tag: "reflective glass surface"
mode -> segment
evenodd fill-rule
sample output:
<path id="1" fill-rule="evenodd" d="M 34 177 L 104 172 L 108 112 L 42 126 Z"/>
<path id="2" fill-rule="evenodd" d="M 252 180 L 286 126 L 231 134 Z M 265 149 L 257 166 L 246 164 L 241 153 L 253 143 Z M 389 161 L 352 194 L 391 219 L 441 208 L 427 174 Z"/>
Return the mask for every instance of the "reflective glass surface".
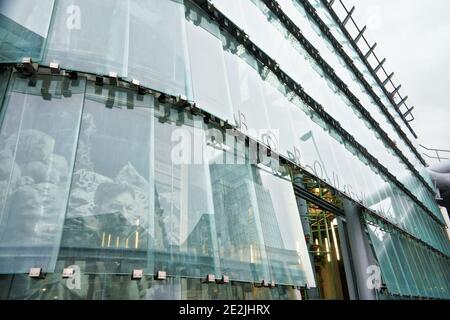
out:
<path id="1" fill-rule="evenodd" d="M 219 28 L 217 24 L 210 20 L 204 12 L 196 6 L 186 3 L 186 26 L 192 81 L 194 98 L 195 103 L 202 109 L 207 111 L 223 120 L 227 121 L 231 124 L 234 124 L 234 118 L 229 93 L 223 51 Z"/>
<path id="2" fill-rule="evenodd" d="M 186 41 L 184 8 L 183 1 L 177 0 L 154 0 L 148 1 L 132 0 L 129 4 L 128 70 L 127 76 L 130 80 L 138 79 L 142 85 L 177 96 L 181 94 L 192 100 L 192 92 Z"/>
<path id="3" fill-rule="evenodd" d="M 313 270 L 292 184 L 291 170 L 286 166 L 264 161 L 272 157 L 254 153 L 252 139 L 245 142 L 238 132 L 255 139 L 329 185 L 388 221 L 386 225 L 376 220 L 367 228 L 389 292 L 409 296 L 448 298 L 450 243 L 445 229 L 414 200 L 318 114 L 200 8 L 183 0 L 117 1 L 58 0 L 26 3 L 21 0 L 0 5 L 0 60 L 17 62 L 24 54 L 39 60 L 45 46 L 44 63 L 58 62 L 62 68 L 103 75 L 114 72 L 124 80 L 136 79 L 147 88 L 194 101 L 197 107 L 237 128 L 226 131 L 208 116 L 186 110 L 130 88 L 128 83 L 97 85 L 80 73 L 76 81 L 60 75 L 43 75 L 47 69 L 29 78 L 6 70 L 0 74 L 0 265 L 0 298 L 77 298 L 113 299 L 122 291 L 122 298 L 292 298 L 297 294 L 282 285 L 316 287 Z M 442 217 L 433 195 L 406 166 L 313 59 L 261 0 L 214 0 L 215 5 L 243 30 L 326 110 L 440 221 Z M 384 115 L 297 0 L 278 1 L 319 52 L 421 173 L 425 171 Z M 38 283 L 31 283 L 26 277 L 8 274 L 27 273 L 31 267 L 42 267 L 48 278 Z M 234 285 L 200 284 L 207 274 L 230 277 Z M 143 269 L 145 278 L 140 285 L 128 279 L 133 269 Z M 66 266 L 75 268 L 78 278 L 62 280 L 60 274 Z M 271 293 L 250 284 L 264 281 L 278 284 Z M 165 271 L 170 279 L 164 284 L 150 279 L 157 271 Z M 335 34 L 338 26 L 323 13 L 318 1 L 313 1 Z M 391 229 L 390 224 L 400 227 L 405 233 Z M 406 237 L 407 232 L 422 242 Z"/>
<path id="4" fill-rule="evenodd" d="M 0 62 L 12 63 L 21 61 L 23 57 L 30 57 L 36 62 L 41 61 L 44 47 L 46 42 L 54 4 L 54 0 L 16 0 L 12 1 L 0 1 Z"/>
<path id="5" fill-rule="evenodd" d="M 153 148 L 152 141 L 153 99 L 148 96 L 140 96 L 141 101 L 137 100 L 138 96 L 109 86 L 101 87 L 88 83 L 79 135 L 76 160 L 73 169 L 73 177 L 61 244 L 60 259 L 85 261 L 83 271 L 94 273 L 130 273 L 134 265 L 146 266 L 147 260 L 146 252 L 150 241 L 148 237 L 149 223 L 149 214 L 152 203 L 151 168 Z"/>
<path id="6" fill-rule="evenodd" d="M 85 87 L 85 80 L 74 81 L 61 77 L 39 76 L 32 81 L 15 75 L 6 96 L 2 118 L 2 124 L 0 134 L 0 246 L 0 273 L 17 273 L 28 272 L 29 268 L 39 266 L 47 272 L 53 272 L 56 262 L 67 203 L 77 140 Z"/>
<path id="7" fill-rule="evenodd" d="M 383 279 L 390 293 L 407 296 L 422 297 L 431 297 L 439 299 L 448 299 L 450 296 L 450 292 L 448 284 L 448 258 L 430 250 L 420 243 L 415 240 L 405 236 L 381 222 L 375 219 L 366 217 L 367 221 L 371 221 L 368 229 L 371 241 L 379 264 L 381 269 Z"/>
<path id="8" fill-rule="evenodd" d="M 69 69 L 107 75 L 111 72 L 115 72 L 120 76 L 125 76 L 127 72 L 127 60 L 128 18 L 129 12 L 128 1 L 118 1 L 110 0 L 100 1 L 78 0 L 58 0 L 55 6 L 54 15 L 44 60 L 45 65 L 54 62 L 59 63 L 61 67 Z"/>

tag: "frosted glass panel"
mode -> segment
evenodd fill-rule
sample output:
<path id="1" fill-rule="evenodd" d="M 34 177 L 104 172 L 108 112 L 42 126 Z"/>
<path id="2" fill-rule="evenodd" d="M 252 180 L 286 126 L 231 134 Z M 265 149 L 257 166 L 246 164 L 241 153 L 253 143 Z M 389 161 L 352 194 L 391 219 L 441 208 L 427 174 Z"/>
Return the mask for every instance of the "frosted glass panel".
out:
<path id="1" fill-rule="evenodd" d="M 238 44 L 227 34 L 223 34 L 225 64 L 227 72 L 227 78 L 229 85 L 232 104 L 234 112 L 234 116 L 241 131 L 256 139 L 262 140 L 264 135 L 270 130 L 266 107 L 264 101 L 262 88 L 263 82 L 258 71 L 258 66 L 255 60 L 247 52 L 239 53 Z"/>
<path id="2" fill-rule="evenodd" d="M 35 86 L 29 86 L 29 80 L 15 76 L 10 90 L 7 94 L 3 122 L 0 134 L 0 273 L 25 273 L 32 267 L 40 267 L 46 272 L 52 272 L 55 266 L 66 208 L 77 139 L 85 86 L 85 80 L 73 81 L 60 77 L 37 76 Z"/>
<path id="3" fill-rule="evenodd" d="M 289 177 L 278 177 L 267 171 L 255 168 L 254 173 L 256 183 L 255 187 L 266 249 L 270 267 L 271 279 L 280 284 L 291 284 L 302 286 L 315 287 L 314 275 L 310 261 L 296 200 L 291 182 Z"/>
<path id="4" fill-rule="evenodd" d="M 149 213 L 152 207 L 153 193 L 150 164 L 152 163 L 152 139 L 153 99 L 149 96 L 138 96 L 109 86 L 99 87 L 89 84 L 85 101 L 70 196 L 61 247 L 60 259 L 74 263 L 78 260 L 84 261 L 80 266 L 85 272 L 102 273 L 130 273 L 133 268 L 146 266 L 149 243 Z"/>
<path id="5" fill-rule="evenodd" d="M 153 227 L 151 234 L 154 241 L 153 254 L 155 273 L 159 270 L 164 270 L 170 275 L 197 277 L 204 277 L 208 274 L 220 275 L 214 208 L 208 162 L 201 159 L 206 145 L 204 132 L 202 128 L 203 122 L 201 117 L 192 117 L 186 113 L 167 108 L 165 114 L 155 124 L 155 164 L 154 168 L 155 186 L 155 206 L 151 216 Z"/>
<path id="6" fill-rule="evenodd" d="M 216 221 L 217 239 L 222 273 L 235 280 L 255 282 L 259 283 L 263 280 L 270 281 L 269 267 L 265 248 L 257 196 L 255 189 L 251 165 L 239 164 L 219 164 L 224 152 L 218 150 L 210 150 L 210 168 Z"/>
<path id="7" fill-rule="evenodd" d="M 169 0 L 153 0 L 149 1 L 133 0 L 130 3 L 129 51 L 128 76 L 129 80 L 138 79 L 144 85 L 153 89 L 177 96 L 182 94 L 192 100 L 191 84 L 186 40 L 184 6 L 181 1 Z"/>
<path id="8" fill-rule="evenodd" d="M 195 103 L 201 108 L 223 120 L 228 121 L 232 124 L 234 124 L 233 110 L 231 105 L 227 80 L 221 39 L 218 25 L 211 21 L 201 10 L 187 3 L 186 4 L 186 25 L 188 45 L 192 75 L 194 99 Z"/>
<path id="9" fill-rule="evenodd" d="M 80 0 L 59 0 L 56 5 L 53 21 L 53 25 L 50 33 L 44 62 L 48 64 L 52 62 L 57 62 L 64 68 L 107 75 L 111 72 L 115 72 L 120 76 L 126 76 L 127 69 L 128 31 L 128 22 L 129 12 L 128 1 L 104 0 L 100 1 Z"/>

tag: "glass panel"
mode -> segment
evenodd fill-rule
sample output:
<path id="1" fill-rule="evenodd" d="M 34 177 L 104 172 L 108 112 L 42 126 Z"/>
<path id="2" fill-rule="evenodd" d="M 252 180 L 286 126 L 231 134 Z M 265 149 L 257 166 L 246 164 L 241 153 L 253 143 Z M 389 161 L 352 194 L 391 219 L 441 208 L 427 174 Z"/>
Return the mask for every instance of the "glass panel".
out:
<path id="1" fill-rule="evenodd" d="M 152 217 L 153 228 L 150 232 L 154 242 L 154 264 L 155 271 L 164 270 L 170 275 L 197 277 L 204 277 L 208 274 L 220 275 L 215 224 L 215 219 L 209 168 L 207 161 L 203 161 L 203 155 L 206 144 L 202 118 L 198 116 L 193 117 L 184 112 L 179 112 L 172 108 L 167 107 L 160 110 L 165 112 L 159 114 L 159 121 L 155 122 L 155 207 Z"/>
<path id="2" fill-rule="evenodd" d="M 129 12 L 128 1 L 105 0 L 101 1 L 79 0 L 59 0 L 56 5 L 53 21 L 44 61 L 47 65 L 51 62 L 58 62 L 63 68 L 108 75 L 111 72 L 115 72 L 120 76 L 126 76 L 128 41 L 128 24 Z"/>
<path id="3" fill-rule="evenodd" d="M 277 177 L 271 171 L 267 172 L 268 169 L 257 169 L 255 166 L 253 172 L 255 183 L 255 187 L 267 255 L 270 265 L 271 279 L 278 284 L 286 284 L 311 287 L 316 287 L 313 272 L 306 243 L 294 193 L 292 183 L 288 177 Z"/>
<path id="4" fill-rule="evenodd" d="M 85 87 L 85 80 L 71 81 L 67 78 L 60 77 L 38 76 L 31 82 L 16 75 L 7 96 L 6 108 L 0 134 L 0 269 L 0 273 L 19 273 L 28 272 L 30 267 L 41 267 L 46 272 L 52 272 L 55 266 L 68 196 Z"/>
<path id="5" fill-rule="evenodd" d="M 150 240 L 148 236 L 149 224 L 149 213 L 152 207 L 153 193 L 150 164 L 152 163 L 153 98 L 148 95 L 142 96 L 109 86 L 99 87 L 89 83 L 85 101 L 72 183 L 59 260 L 65 260 L 68 264 L 77 264 L 83 271 L 102 273 L 130 273 L 133 268 L 145 268 L 147 261 L 147 252 Z"/>
<path id="6" fill-rule="evenodd" d="M 269 128 L 268 118 L 262 92 L 262 80 L 258 72 L 258 65 L 252 56 L 232 39 L 229 35 L 224 33 L 223 35 L 225 64 L 227 72 L 227 79 L 229 84 L 231 100 L 233 105 L 234 116 L 241 131 L 256 139 L 261 140 Z"/>
<path id="7" fill-rule="evenodd" d="M 400 290 L 396 279 L 395 272 L 391 263 L 389 255 L 383 242 L 386 241 L 386 237 L 387 233 L 382 230 L 378 227 L 372 225 L 368 225 L 368 229 L 370 238 L 378 260 L 384 281 L 390 293 L 399 294 Z"/>
<path id="8" fill-rule="evenodd" d="M 268 300 L 297 300 L 301 299 L 299 291 L 291 286 L 278 286 L 274 288 L 256 287 L 249 283 L 218 284 L 214 283 L 201 283 L 198 279 L 182 278 L 169 278 L 164 281 L 159 281 L 150 276 L 145 276 L 139 281 L 131 280 L 129 276 L 105 275 L 95 275 L 82 273 L 75 279 L 64 279 L 58 274 L 50 274 L 38 281 L 31 279 L 26 275 L 0 276 L 0 297 L 4 300 L 8 299 L 15 300 L 182 300 L 200 300 L 255 300 L 259 299 Z"/>
<path id="9" fill-rule="evenodd" d="M 201 10 L 186 2 L 186 26 L 193 85 L 194 101 L 200 108 L 207 111 L 221 119 L 227 121 L 231 124 L 235 124 L 230 100 L 221 40 L 220 33 L 218 25 L 210 20 Z"/>
<path id="10" fill-rule="evenodd" d="M 23 57 L 30 57 L 37 62 L 41 60 L 43 51 L 47 37 L 54 4 L 54 0 L 16 0 L 12 1 L 0 1 L 0 62 L 5 62 L 9 63 L 16 62 L 20 62 Z"/>
<path id="11" fill-rule="evenodd" d="M 263 280 L 270 281 L 269 269 L 263 235 L 257 195 L 256 195 L 251 165 L 245 164 L 223 164 L 223 158 L 232 159 L 234 153 L 216 149 L 209 145 L 208 152 L 210 164 L 211 179 L 216 220 L 217 239 L 222 273 L 235 280 L 255 282 L 259 283 Z M 239 163 L 243 163 L 242 159 L 238 158 Z"/>
<path id="12" fill-rule="evenodd" d="M 130 14 L 128 79 L 137 79 L 144 85 L 153 89 L 177 96 L 182 94 L 192 100 L 191 84 L 187 51 L 185 28 L 184 6 L 181 0 L 153 0 L 149 1 L 131 0 L 130 5 Z"/>
<path id="13" fill-rule="evenodd" d="M 240 28 L 244 30 L 247 30 L 246 26 L 243 12 L 241 8 L 241 0 L 212 0 L 211 2 L 226 16 L 232 21 Z"/>

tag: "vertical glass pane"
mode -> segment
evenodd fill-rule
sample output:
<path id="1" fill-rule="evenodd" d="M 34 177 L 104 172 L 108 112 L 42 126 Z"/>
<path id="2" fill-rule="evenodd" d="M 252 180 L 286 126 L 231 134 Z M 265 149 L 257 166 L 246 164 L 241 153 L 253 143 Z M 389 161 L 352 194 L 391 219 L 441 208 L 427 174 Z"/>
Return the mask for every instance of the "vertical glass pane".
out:
<path id="1" fill-rule="evenodd" d="M 155 204 L 152 220 L 153 228 L 150 233 L 154 241 L 154 265 L 155 271 L 164 270 L 170 275 L 197 277 L 204 277 L 208 274 L 214 274 L 219 276 L 219 265 L 216 236 L 214 206 L 212 200 L 212 193 L 209 168 L 207 161 L 203 161 L 203 155 L 206 144 L 202 118 L 197 116 L 193 117 L 184 112 L 169 107 L 159 108 L 158 120 L 155 124 Z"/>
<path id="2" fill-rule="evenodd" d="M 152 0 L 148 1 L 132 0 L 130 4 L 130 13 L 128 79 L 137 79 L 144 85 L 153 89 L 177 96 L 182 94 L 192 100 L 191 84 L 186 40 L 184 6 L 181 0 Z"/>
<path id="3" fill-rule="evenodd" d="M 268 169 L 258 169 L 255 166 L 253 171 L 255 182 L 255 189 L 257 197 L 266 251 L 270 266 L 271 279 L 279 284 L 286 284 L 302 286 L 315 287 L 316 285 L 303 230 L 291 181 L 288 177 L 277 177 Z"/>
<path id="4" fill-rule="evenodd" d="M 43 50 L 46 41 L 54 4 L 54 0 L 16 0 L 12 1 L 4 0 L 0 2 L 0 62 L 19 62 L 24 57 L 30 57 L 35 61 L 41 61 Z"/>
<path id="5" fill-rule="evenodd" d="M 194 101 L 201 108 L 223 120 L 227 121 L 231 124 L 234 124 L 233 111 L 231 105 L 227 80 L 221 39 L 218 25 L 209 19 L 201 10 L 186 2 L 186 27 L 193 85 Z"/>
<path id="6" fill-rule="evenodd" d="M 90 83 L 88 87 L 84 107 L 72 182 L 59 260 L 65 260 L 67 265 L 76 263 L 85 272 L 106 273 L 129 273 L 134 268 L 145 268 L 147 261 L 147 251 L 150 241 L 148 237 L 149 223 L 149 213 L 152 207 L 153 194 L 150 165 L 153 161 L 152 130 L 153 108 L 153 99 L 148 95 L 142 96 L 109 86 L 99 87 Z"/>
<path id="7" fill-rule="evenodd" d="M 51 30 L 49 37 L 46 53 L 44 60 L 46 64 L 57 61 L 63 68 L 108 75 L 110 71 L 115 72 L 120 76 L 126 76 L 126 69 L 129 43 L 128 36 L 129 1 L 104 0 L 100 1 L 80 0 L 58 0 L 56 6 Z"/>
<path id="8" fill-rule="evenodd" d="M 34 82 L 16 75 L 7 95 L 6 108 L 0 134 L 0 273 L 27 273 L 30 267 L 41 267 L 46 272 L 52 272 L 55 266 L 66 208 L 78 133 L 85 86 L 85 80 L 71 81 L 67 78 L 43 76 L 38 76 Z"/>
<path id="9" fill-rule="evenodd" d="M 390 293 L 399 294 L 400 290 L 397 282 L 396 275 L 390 260 L 389 254 L 386 249 L 385 243 L 387 233 L 382 230 L 378 227 L 372 225 L 368 225 L 368 229 L 370 238 L 379 263 L 383 278 L 386 285 Z"/>
<path id="10" fill-rule="evenodd" d="M 231 100 L 233 105 L 234 116 L 241 131 L 256 139 L 263 140 L 263 136 L 269 131 L 269 122 L 262 89 L 263 83 L 258 71 L 258 65 L 253 57 L 227 34 L 223 34 L 225 64 L 227 73 L 227 79 L 229 84 Z"/>
<path id="11" fill-rule="evenodd" d="M 270 281 L 269 269 L 264 241 L 257 195 L 255 189 L 255 183 L 251 166 L 247 164 L 223 164 L 222 158 L 226 152 L 209 147 L 208 153 L 210 161 L 210 170 L 216 220 L 217 239 L 222 273 L 234 280 L 255 282 L 259 283 L 263 280 Z"/>

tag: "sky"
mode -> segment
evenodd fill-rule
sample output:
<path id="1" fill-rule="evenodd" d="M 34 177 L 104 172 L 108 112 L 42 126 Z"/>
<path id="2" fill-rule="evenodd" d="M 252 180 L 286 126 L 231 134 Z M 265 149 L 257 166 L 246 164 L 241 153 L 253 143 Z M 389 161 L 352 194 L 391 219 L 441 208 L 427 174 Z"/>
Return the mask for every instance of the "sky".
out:
<path id="1" fill-rule="evenodd" d="M 377 42 L 376 54 L 381 59 L 386 58 L 385 68 L 389 72 L 395 72 L 394 83 L 402 85 L 401 94 L 409 97 L 407 104 L 415 107 L 413 112 L 415 119 L 411 124 L 419 139 L 419 143 L 431 148 L 450 150 L 450 20 L 448 15 L 450 11 L 450 0 L 343 0 L 349 9 L 355 4 L 354 17 L 361 29 L 366 24 L 368 29 L 365 34 L 370 43 Z"/>

